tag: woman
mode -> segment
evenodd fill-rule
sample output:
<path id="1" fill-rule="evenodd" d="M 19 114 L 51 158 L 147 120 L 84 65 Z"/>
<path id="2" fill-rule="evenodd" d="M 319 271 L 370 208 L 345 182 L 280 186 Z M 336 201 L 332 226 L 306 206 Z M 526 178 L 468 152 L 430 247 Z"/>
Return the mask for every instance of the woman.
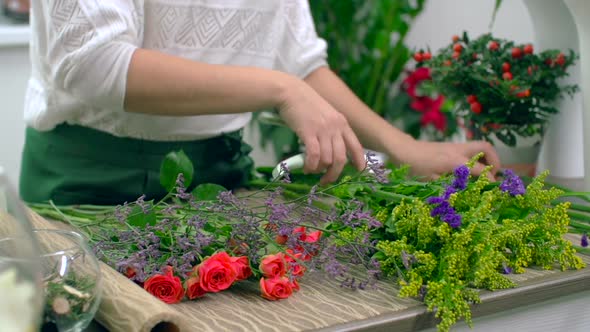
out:
<path id="1" fill-rule="evenodd" d="M 21 175 L 20 192 L 25 201 L 36 202 L 51 199 L 60 204 L 115 204 L 132 200 L 144 193 L 151 199 L 164 195 L 158 181 L 159 164 L 168 151 L 183 149 L 195 164 L 195 182 L 216 182 L 230 188 L 243 184 L 251 170 L 250 148 L 242 142 L 241 129 L 250 121 L 252 111 L 275 108 L 306 146 L 305 172 L 324 172 L 322 183 L 335 181 L 349 158 L 357 168 L 364 168 L 363 147 L 387 153 L 398 164 L 409 164 L 415 174 L 433 178 L 448 171 L 480 151 L 484 152 L 486 162 L 499 168 L 497 155 L 489 144 L 482 142 L 463 144 L 419 142 L 391 126 L 362 103 L 326 65 L 326 42 L 316 35 L 307 0 L 129 0 L 91 1 L 75 0 L 49 1 L 33 0 L 31 13 L 33 34 L 31 49 L 33 68 L 28 88 L 25 116 L 27 128 Z M 477 164 L 474 171 L 479 174 L 485 165 Z"/>

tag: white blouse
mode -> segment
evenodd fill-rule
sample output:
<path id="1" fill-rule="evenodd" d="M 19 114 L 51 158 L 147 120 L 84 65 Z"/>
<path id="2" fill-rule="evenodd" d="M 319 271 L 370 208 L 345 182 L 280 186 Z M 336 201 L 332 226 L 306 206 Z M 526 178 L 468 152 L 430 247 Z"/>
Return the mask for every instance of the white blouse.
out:
<path id="1" fill-rule="evenodd" d="M 129 113 L 123 109 L 127 72 L 132 54 L 136 48 L 144 48 L 212 64 L 244 65 L 284 71 L 302 78 L 326 63 L 326 43 L 316 35 L 307 0 L 38 0 L 32 0 L 31 24 L 33 31 L 31 43 L 32 74 L 28 84 L 25 108 L 25 120 L 27 125 L 42 131 L 50 130 L 60 123 L 77 124 L 107 132 L 117 136 L 163 141 L 200 139 L 239 129 L 245 126 L 251 118 L 250 113 L 183 117 L 158 116 Z"/>

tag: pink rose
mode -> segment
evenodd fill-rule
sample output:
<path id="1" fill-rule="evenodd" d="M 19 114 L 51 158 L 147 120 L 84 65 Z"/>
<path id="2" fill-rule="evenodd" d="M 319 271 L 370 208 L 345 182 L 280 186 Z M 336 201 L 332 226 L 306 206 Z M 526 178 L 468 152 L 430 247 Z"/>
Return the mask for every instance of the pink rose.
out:
<path id="1" fill-rule="evenodd" d="M 163 274 L 154 275 L 147 279 L 144 284 L 144 289 L 157 298 L 168 304 L 171 304 L 180 302 L 184 296 L 184 289 L 179 277 L 175 277 L 173 274 L 172 268 L 167 268 Z"/>
<path id="2" fill-rule="evenodd" d="M 185 285 L 187 297 L 191 300 L 204 296 L 207 292 L 202 288 L 198 278 L 194 277 L 192 277 L 187 280 Z"/>
<path id="3" fill-rule="evenodd" d="M 229 288 L 236 280 L 236 272 L 233 267 L 230 257 L 226 252 L 220 252 L 205 259 L 202 263 L 198 265 L 198 273 L 200 285 L 205 292 L 218 292 Z"/>
<path id="4" fill-rule="evenodd" d="M 236 280 L 244 280 L 248 278 L 252 275 L 252 271 L 250 266 L 249 261 L 247 256 L 242 256 L 240 257 L 230 257 L 230 261 L 234 270 L 236 273 Z"/>
<path id="5" fill-rule="evenodd" d="M 259 268 L 265 277 L 270 278 L 277 277 L 281 277 L 285 275 L 286 271 L 286 264 L 285 257 L 284 253 L 281 252 L 273 255 L 268 255 L 263 258 L 260 264 Z"/>
<path id="6" fill-rule="evenodd" d="M 261 278 L 260 281 L 261 296 L 269 300 L 273 300 L 285 299 L 289 297 L 293 293 L 293 289 L 291 283 L 287 277 L 275 277 L 270 279 L 266 278 Z"/>

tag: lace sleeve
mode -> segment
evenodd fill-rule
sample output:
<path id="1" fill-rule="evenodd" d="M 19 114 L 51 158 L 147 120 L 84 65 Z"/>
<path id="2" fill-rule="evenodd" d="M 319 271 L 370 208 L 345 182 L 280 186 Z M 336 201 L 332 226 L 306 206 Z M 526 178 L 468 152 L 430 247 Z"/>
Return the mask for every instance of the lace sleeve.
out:
<path id="1" fill-rule="evenodd" d="M 60 90 L 86 103 L 105 108 L 123 109 L 127 72 L 133 52 L 141 45 L 143 36 L 143 0 L 111 0 L 107 1 L 91 0 L 56 0 L 48 2 L 44 0 L 33 0 L 34 18 L 33 27 L 36 34 L 43 30 L 44 36 L 35 35 L 38 47 L 37 52 L 49 69 L 48 83 L 54 89 Z"/>
<path id="2" fill-rule="evenodd" d="M 327 65 L 327 45 L 325 41 L 317 35 L 313 20 L 307 0 L 286 0 L 284 9 L 285 21 L 285 33 L 278 49 L 278 69 L 288 72 L 301 78 L 305 77 L 319 67 Z"/>

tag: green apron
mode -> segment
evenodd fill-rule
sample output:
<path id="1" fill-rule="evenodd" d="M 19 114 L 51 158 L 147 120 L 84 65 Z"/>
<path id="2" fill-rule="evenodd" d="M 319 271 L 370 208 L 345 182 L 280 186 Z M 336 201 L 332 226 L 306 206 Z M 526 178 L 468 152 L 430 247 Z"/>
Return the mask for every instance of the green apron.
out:
<path id="1" fill-rule="evenodd" d="M 84 127 L 63 124 L 50 131 L 43 132 L 27 127 L 20 177 L 20 195 L 25 202 L 44 202 L 51 200 L 60 205 L 81 204 L 112 205 L 134 201 L 144 193 L 148 199 L 161 199 L 166 193 L 159 183 L 159 172 L 161 163 L 167 153 L 182 149 L 193 162 L 195 170 L 193 183 L 189 189 L 200 183 L 215 183 L 231 189 L 244 185 L 248 180 L 253 170 L 253 162 L 249 155 L 251 147 L 242 141 L 241 131 L 223 134 L 217 137 L 194 141 L 165 142 L 116 137 L 107 133 Z"/>

